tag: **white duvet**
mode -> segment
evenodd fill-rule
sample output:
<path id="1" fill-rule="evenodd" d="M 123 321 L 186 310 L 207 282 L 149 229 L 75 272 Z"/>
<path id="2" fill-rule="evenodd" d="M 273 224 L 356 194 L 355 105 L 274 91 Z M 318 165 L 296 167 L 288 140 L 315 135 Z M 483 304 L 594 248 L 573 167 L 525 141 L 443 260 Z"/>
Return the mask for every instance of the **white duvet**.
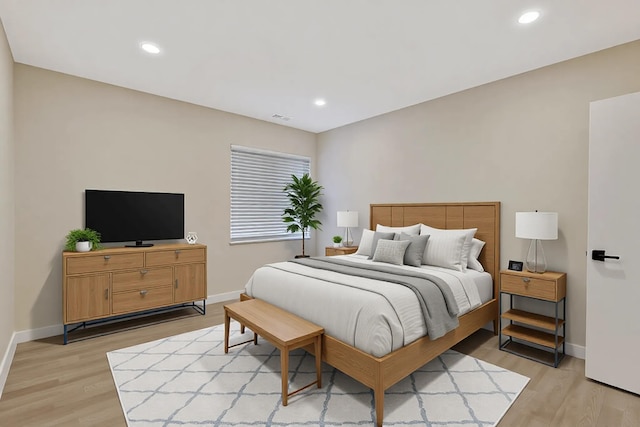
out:
<path id="1" fill-rule="evenodd" d="M 313 268 L 290 262 L 282 262 L 266 265 L 256 270 L 244 288 L 249 296 L 261 299 L 324 327 L 325 333 L 374 356 L 381 357 L 427 334 L 427 330 L 419 303 L 413 291 L 405 286 Z M 481 305 L 478 289 L 473 280 L 465 273 L 434 267 L 422 266 L 421 270 L 439 276 L 449 284 L 459 307 L 461 315 Z M 356 255 L 347 255 L 343 258 L 362 263 L 374 263 L 365 257 Z M 397 266 L 415 272 L 417 267 Z"/>

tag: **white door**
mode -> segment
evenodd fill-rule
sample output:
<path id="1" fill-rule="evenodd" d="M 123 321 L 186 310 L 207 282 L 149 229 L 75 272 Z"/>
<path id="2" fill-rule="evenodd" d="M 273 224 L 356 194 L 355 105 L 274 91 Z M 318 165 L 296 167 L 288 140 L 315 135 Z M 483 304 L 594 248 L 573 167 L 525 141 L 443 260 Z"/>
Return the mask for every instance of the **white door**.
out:
<path id="1" fill-rule="evenodd" d="M 586 377 L 635 393 L 640 393 L 640 370 L 638 366 L 640 349 L 640 92 L 591 103 L 590 114 L 588 232 L 586 354 Z M 619 256 L 619 259 L 607 258 L 603 261 L 592 260 L 592 250 L 604 250 L 606 256 Z"/>

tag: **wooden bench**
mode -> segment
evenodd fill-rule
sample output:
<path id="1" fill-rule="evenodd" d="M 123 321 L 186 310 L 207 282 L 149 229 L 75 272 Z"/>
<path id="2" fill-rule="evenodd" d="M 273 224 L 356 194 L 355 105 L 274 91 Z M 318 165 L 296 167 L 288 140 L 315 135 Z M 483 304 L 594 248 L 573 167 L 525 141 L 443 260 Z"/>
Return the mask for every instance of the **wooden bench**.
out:
<path id="1" fill-rule="evenodd" d="M 282 398 L 283 406 L 287 406 L 289 397 L 315 384 L 321 389 L 321 352 L 323 328 L 261 300 L 253 299 L 232 303 L 224 306 L 225 318 L 225 337 L 224 352 L 228 353 L 229 348 L 250 342 L 257 344 L 257 336 L 260 335 L 280 350 L 282 386 Z M 317 380 L 290 393 L 288 391 L 288 381 L 289 351 L 303 347 L 310 344 L 314 344 Z M 229 346 L 229 335 L 230 319 L 234 319 L 254 332 L 253 339 Z"/>

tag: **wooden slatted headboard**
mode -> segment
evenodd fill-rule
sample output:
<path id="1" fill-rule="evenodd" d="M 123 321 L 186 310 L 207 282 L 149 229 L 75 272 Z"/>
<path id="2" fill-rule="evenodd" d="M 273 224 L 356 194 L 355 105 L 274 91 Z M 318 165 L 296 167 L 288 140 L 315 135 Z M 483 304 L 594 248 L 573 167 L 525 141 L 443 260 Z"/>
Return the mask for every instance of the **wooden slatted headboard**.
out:
<path id="1" fill-rule="evenodd" d="M 464 203 L 420 203 L 398 204 L 370 204 L 370 229 L 374 231 L 377 224 L 388 226 L 405 226 L 422 223 L 435 228 L 448 229 L 478 228 L 475 237 L 486 243 L 480 255 L 479 259 L 485 270 L 492 275 L 494 282 L 494 299 L 498 294 L 498 274 L 500 266 L 500 202 L 468 202 Z"/>

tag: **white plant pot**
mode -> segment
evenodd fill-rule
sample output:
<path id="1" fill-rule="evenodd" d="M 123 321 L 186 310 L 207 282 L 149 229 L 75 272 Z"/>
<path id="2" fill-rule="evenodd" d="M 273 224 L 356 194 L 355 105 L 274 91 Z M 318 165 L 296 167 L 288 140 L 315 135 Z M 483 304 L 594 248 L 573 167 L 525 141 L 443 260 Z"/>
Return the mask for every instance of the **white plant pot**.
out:
<path id="1" fill-rule="evenodd" d="M 88 252 L 90 251 L 92 246 L 91 242 L 85 241 L 79 241 L 81 242 L 76 242 L 76 251 L 79 252 Z"/>
<path id="2" fill-rule="evenodd" d="M 339 248 L 342 247 L 342 243 L 333 243 L 333 247 L 335 248 Z"/>

